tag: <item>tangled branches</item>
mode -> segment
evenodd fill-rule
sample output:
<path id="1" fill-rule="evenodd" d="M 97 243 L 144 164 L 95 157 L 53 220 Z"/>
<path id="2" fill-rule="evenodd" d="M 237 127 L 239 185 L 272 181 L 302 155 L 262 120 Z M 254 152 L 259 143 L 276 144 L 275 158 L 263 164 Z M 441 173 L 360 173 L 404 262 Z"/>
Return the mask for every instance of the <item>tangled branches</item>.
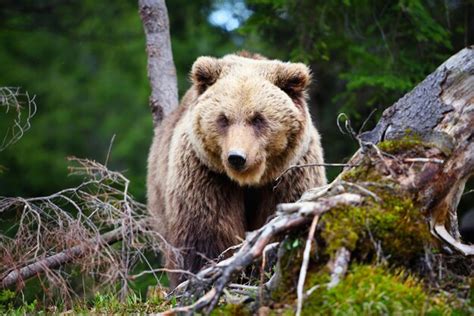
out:
<path id="1" fill-rule="evenodd" d="M 80 267 L 82 276 L 88 275 L 100 280 L 101 285 L 114 285 L 120 280 L 120 292 L 122 297 L 127 293 L 129 281 L 134 277 L 129 275 L 134 264 L 140 261 L 152 269 L 144 254 L 145 249 L 159 250 L 160 245 L 166 245 L 158 234 L 148 228 L 144 205 L 135 201 L 129 192 L 129 180 L 120 173 L 109 170 L 100 163 L 83 159 L 69 158 L 74 165 L 70 169 L 72 174 L 85 177 L 84 181 L 76 187 L 65 189 L 49 196 L 30 198 L 0 198 L 0 211 L 3 219 L 11 222 L 11 228 L 0 235 L 0 289 L 17 283 L 17 288 L 22 288 L 26 279 L 42 274 L 49 285 L 63 294 L 65 299 L 71 299 L 74 293 L 71 275 L 72 269 L 60 268 L 64 263 L 73 261 L 76 266 Z M 120 248 L 113 244 L 120 240 Z"/>
<path id="2" fill-rule="evenodd" d="M 266 246 L 276 237 L 285 232 L 305 226 L 315 218 L 337 206 L 344 205 L 355 205 L 362 202 L 362 195 L 344 192 L 344 188 L 336 181 L 319 191 L 310 192 L 294 203 L 282 204 L 278 206 L 277 215 L 264 226 L 248 236 L 238 251 L 231 257 L 201 271 L 190 280 L 179 285 L 176 291 L 184 293 L 185 298 L 194 297 L 200 297 L 193 305 L 175 308 L 171 312 L 183 312 L 188 313 L 204 309 L 208 313 L 215 307 L 225 288 L 237 272 L 241 271 L 252 263 L 263 254 Z M 212 285 L 211 289 L 201 297 L 202 290 Z M 327 195 L 322 198 L 321 194 Z"/>
<path id="3" fill-rule="evenodd" d="M 0 140 L 0 152 L 10 145 L 16 143 L 31 126 L 30 121 L 35 114 L 37 109 L 34 96 L 32 97 L 26 92 L 21 92 L 19 88 L 7 87 L 0 87 L 0 111 L 4 111 L 5 115 L 11 115 L 13 124 L 7 128 Z"/>

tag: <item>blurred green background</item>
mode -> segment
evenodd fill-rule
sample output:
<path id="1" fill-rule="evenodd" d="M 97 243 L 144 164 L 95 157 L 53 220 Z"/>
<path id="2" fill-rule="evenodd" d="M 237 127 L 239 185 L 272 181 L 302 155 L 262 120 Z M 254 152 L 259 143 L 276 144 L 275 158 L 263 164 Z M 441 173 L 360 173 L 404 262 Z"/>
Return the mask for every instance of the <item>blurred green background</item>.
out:
<path id="1" fill-rule="evenodd" d="M 146 60 L 144 35 L 135 0 L 109 1 L 79 0 L 0 0 L 0 86 L 20 87 L 36 97 L 38 111 L 32 122 L 32 127 L 19 142 L 0 152 L 0 165 L 4 168 L 0 178 L 0 194 L 4 196 L 34 196 L 48 194 L 79 182 L 78 178 L 68 176 L 66 156 L 75 156 L 105 162 L 111 139 L 115 136 L 108 164 L 111 169 L 123 171 L 132 182 L 131 189 L 138 200 L 145 201 L 146 158 L 152 135 L 152 123 L 147 101 L 150 90 L 146 75 Z M 474 41 L 474 1 L 449 0 L 437 1 L 406 0 L 392 1 L 237 0 L 175 0 L 167 2 L 170 17 L 173 51 L 179 77 L 179 89 L 181 95 L 189 85 L 187 74 L 194 60 L 201 55 L 221 56 L 241 49 L 259 52 L 271 58 L 304 62 L 311 66 L 315 78 L 311 93 L 311 111 L 323 138 L 327 162 L 341 162 L 351 156 L 357 146 L 355 141 L 339 132 L 336 126 L 336 117 L 341 111 L 348 114 L 356 131 L 373 108 L 378 110 L 367 126 L 371 128 L 384 109 L 408 91 L 448 57 Z M 0 118 L 0 134 L 2 138 L 10 123 L 3 114 Z M 340 170 L 332 168 L 327 172 L 332 179 Z"/>

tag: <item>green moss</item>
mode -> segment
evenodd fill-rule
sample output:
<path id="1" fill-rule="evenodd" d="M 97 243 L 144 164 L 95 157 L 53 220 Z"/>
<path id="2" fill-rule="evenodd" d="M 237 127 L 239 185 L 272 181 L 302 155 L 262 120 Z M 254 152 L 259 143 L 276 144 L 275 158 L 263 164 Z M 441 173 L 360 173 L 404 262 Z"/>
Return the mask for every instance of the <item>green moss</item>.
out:
<path id="1" fill-rule="evenodd" d="M 240 316 L 244 316 L 251 315 L 251 312 L 242 304 L 227 304 L 218 307 L 212 311 L 210 315 L 217 316 L 225 315 Z"/>
<path id="2" fill-rule="evenodd" d="M 406 135 L 398 139 L 388 140 L 381 142 L 377 145 L 382 152 L 390 154 L 396 154 L 403 153 L 403 156 L 416 156 L 423 157 L 426 150 L 426 148 L 437 147 L 435 143 L 429 142 L 419 135 L 408 131 Z M 356 166 L 343 173 L 342 178 L 344 181 L 355 182 L 361 180 L 368 182 L 379 182 L 383 183 L 390 182 L 385 175 L 382 174 L 379 169 L 375 167 L 375 162 L 367 157 L 363 157 L 365 158 Z"/>
<path id="3" fill-rule="evenodd" d="M 323 286 L 314 292 L 305 302 L 303 309 L 303 315 L 379 315 L 383 314 L 394 315 L 444 314 L 450 313 L 451 309 L 444 298 L 427 294 L 418 280 L 400 270 L 393 272 L 379 266 L 353 265 L 348 274 L 336 287 L 329 289 Z"/>
<path id="4" fill-rule="evenodd" d="M 56 315 L 63 311 L 68 310 L 68 313 L 85 315 L 94 314 L 108 315 L 117 314 L 121 315 L 136 314 L 146 314 L 163 312 L 173 307 L 171 303 L 162 298 L 156 298 L 144 300 L 139 296 L 131 293 L 122 303 L 116 295 L 111 293 L 107 294 L 101 294 L 97 293 L 91 301 L 75 302 L 72 308 L 66 308 L 64 304 L 57 303 L 54 305 L 44 306 L 36 301 L 29 303 L 24 302 L 20 305 L 9 302 L 2 301 L 3 292 L 0 292 L 0 315 L 24 315 L 37 314 Z"/>
<path id="5" fill-rule="evenodd" d="M 350 182 L 355 182 L 359 180 L 362 180 L 370 182 L 385 182 L 387 181 L 378 171 L 373 165 L 369 158 L 364 158 L 364 159 L 359 166 L 353 167 L 347 171 L 342 174 L 342 180 Z"/>
<path id="6" fill-rule="evenodd" d="M 378 202 L 373 199 L 367 199 L 365 203 L 359 206 L 340 207 L 329 212 L 323 216 L 321 222 L 324 226 L 322 236 L 326 245 L 325 250 L 327 254 L 331 255 L 340 248 L 344 247 L 352 251 L 355 250 L 360 257 L 365 258 L 375 253 L 374 241 L 380 241 L 382 250 L 384 255 L 390 255 L 392 261 L 399 261 L 403 264 L 421 253 L 425 245 L 431 240 L 428 225 L 410 197 L 396 192 L 388 192 L 371 188 L 380 197 L 382 202 Z"/>
<path id="7" fill-rule="evenodd" d="M 408 150 L 426 146 L 426 145 L 419 136 L 415 134 L 410 133 L 403 137 L 403 138 L 391 140 L 386 140 L 378 144 L 378 148 L 384 152 L 394 154 L 401 152 L 404 152 Z"/>

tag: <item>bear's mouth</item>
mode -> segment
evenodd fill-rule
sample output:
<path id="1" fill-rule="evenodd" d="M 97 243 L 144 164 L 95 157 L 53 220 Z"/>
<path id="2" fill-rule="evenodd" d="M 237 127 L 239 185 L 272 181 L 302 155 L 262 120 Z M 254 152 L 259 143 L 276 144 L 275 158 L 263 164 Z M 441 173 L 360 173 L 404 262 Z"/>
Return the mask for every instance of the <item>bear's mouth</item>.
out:
<path id="1" fill-rule="evenodd" d="M 231 166 L 226 163 L 225 166 L 226 174 L 233 180 L 242 186 L 249 185 L 253 185 L 260 184 L 260 181 L 265 171 L 265 165 L 264 161 L 254 162 L 252 165 L 247 165 L 239 170 L 237 170 Z"/>

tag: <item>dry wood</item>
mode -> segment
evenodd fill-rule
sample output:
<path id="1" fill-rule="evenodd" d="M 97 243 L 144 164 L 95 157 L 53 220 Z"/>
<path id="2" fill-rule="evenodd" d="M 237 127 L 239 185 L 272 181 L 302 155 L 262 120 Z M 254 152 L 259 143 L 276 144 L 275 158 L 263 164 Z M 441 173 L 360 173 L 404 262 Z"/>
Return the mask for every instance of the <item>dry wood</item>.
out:
<path id="1" fill-rule="evenodd" d="M 463 244 L 460 239 L 456 210 L 466 182 L 474 172 L 474 60 L 474 46 L 462 50 L 450 58 L 413 90 L 385 111 L 381 119 L 373 131 L 363 134 L 361 138 L 363 142 L 373 144 L 385 140 L 395 139 L 406 134 L 407 129 L 420 136 L 422 141 L 436 145 L 439 150 L 428 152 L 426 157 L 405 158 L 405 161 L 427 162 L 410 166 L 394 179 L 401 185 L 403 190 L 416 194 L 424 211 L 428 213 L 433 233 L 438 237 L 465 255 L 474 255 L 474 246 Z M 363 156 L 359 153 L 350 160 L 355 164 Z M 386 158 L 393 162 L 394 158 Z"/>
<path id="2" fill-rule="evenodd" d="M 319 219 L 319 215 L 314 216 L 314 217 L 310 227 L 306 244 L 304 251 L 303 259 L 300 271 L 297 288 L 297 298 L 298 296 L 296 314 L 297 316 L 301 315 L 303 305 L 304 293 L 304 285 L 310 257 L 312 243 L 316 229 L 317 224 Z"/>
<path id="3" fill-rule="evenodd" d="M 8 287 L 17 283 L 21 280 L 22 281 L 26 280 L 36 275 L 42 274 L 45 270 L 58 268 L 60 266 L 72 261 L 77 258 L 85 255 L 89 249 L 83 245 L 79 245 L 65 250 L 59 253 L 40 259 L 17 270 L 14 270 L 8 273 L 5 277 L 0 280 L 0 289 Z M 97 243 L 97 245 L 115 243 L 123 238 L 122 227 L 120 227 L 97 237 L 93 242 Z"/>

